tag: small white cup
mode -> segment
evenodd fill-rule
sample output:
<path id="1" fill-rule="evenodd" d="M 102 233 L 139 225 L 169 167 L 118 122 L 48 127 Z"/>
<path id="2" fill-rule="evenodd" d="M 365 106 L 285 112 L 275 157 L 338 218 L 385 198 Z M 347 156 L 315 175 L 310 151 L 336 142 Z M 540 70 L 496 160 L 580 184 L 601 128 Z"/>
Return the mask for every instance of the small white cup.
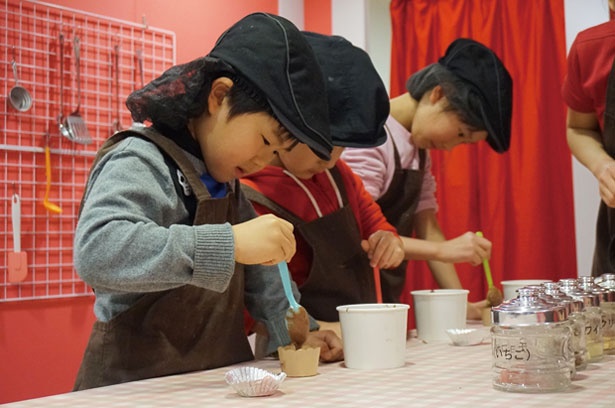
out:
<path id="1" fill-rule="evenodd" d="M 517 289 L 527 286 L 532 285 L 539 285 L 546 282 L 551 282 L 551 280 L 545 279 L 531 279 L 527 280 L 511 280 L 501 281 L 502 286 L 503 290 L 503 294 L 504 300 L 508 300 L 513 299 L 517 297 Z"/>
<path id="2" fill-rule="evenodd" d="M 419 290 L 410 292 L 413 297 L 416 322 L 417 334 L 419 338 L 427 342 L 443 342 L 449 340 L 446 329 L 460 329 L 465 328 L 466 323 L 467 303 L 467 297 L 470 290 L 462 289 L 436 289 L 434 290 Z"/>
<path id="3" fill-rule="evenodd" d="M 405 364 L 407 329 L 407 317 L 409 305 L 405 304 L 354 304 L 352 305 L 343 305 L 336 308 L 339 314 L 343 342 L 345 363 L 346 367 L 353 369 L 385 369 L 401 367 Z"/>

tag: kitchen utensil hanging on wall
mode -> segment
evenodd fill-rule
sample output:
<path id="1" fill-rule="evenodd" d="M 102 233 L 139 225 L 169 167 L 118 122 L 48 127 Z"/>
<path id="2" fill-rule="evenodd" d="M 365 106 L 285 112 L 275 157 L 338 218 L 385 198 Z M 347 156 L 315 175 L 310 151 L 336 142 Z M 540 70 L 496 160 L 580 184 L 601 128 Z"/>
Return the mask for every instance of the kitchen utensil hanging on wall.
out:
<path id="1" fill-rule="evenodd" d="M 73 39 L 73 44 L 75 65 L 77 88 L 77 106 L 74 112 L 67 116 L 64 121 L 64 126 L 68 131 L 69 139 L 77 143 L 88 145 L 93 141 L 90 136 L 85 122 L 79 111 L 81 103 L 81 97 L 80 56 L 80 39 L 76 34 Z"/>
<path id="2" fill-rule="evenodd" d="M 136 63 L 134 79 L 134 89 L 135 91 L 144 87 L 144 82 L 143 59 L 143 53 L 142 49 L 136 49 L 135 54 Z M 133 121 L 132 123 L 132 127 L 145 127 L 144 123 Z M 137 78 L 139 79 L 139 83 L 137 83 Z"/>
<path id="3" fill-rule="evenodd" d="M 14 75 L 15 85 L 11 89 L 9 93 L 9 101 L 12 106 L 17 110 L 21 112 L 26 112 L 31 108 L 32 104 L 32 97 L 27 89 L 20 85 L 17 66 L 15 49 L 13 46 L 13 58 L 11 62 L 13 74 Z"/>
<path id="4" fill-rule="evenodd" d="M 51 163 L 49 143 L 49 133 L 47 132 L 45 139 L 44 153 L 45 157 L 45 166 L 46 182 L 45 193 L 43 202 L 43 206 L 50 212 L 58 214 L 62 212 L 62 208 L 55 204 L 49 201 L 49 196 L 51 185 Z"/>
<path id="5" fill-rule="evenodd" d="M 64 61 L 65 57 L 64 52 L 64 34 L 60 31 L 58 40 L 59 42 L 59 54 L 60 76 L 60 85 L 59 94 L 60 112 L 58 118 L 58 125 L 61 135 L 72 141 L 72 137 L 64 123 L 65 118 L 64 117 Z"/>
<path id="6" fill-rule="evenodd" d="M 137 49 L 135 53 L 135 54 L 137 61 L 138 73 L 140 82 L 139 84 L 139 88 L 143 88 L 144 86 L 144 80 L 143 59 L 143 50 L 141 49 Z"/>
<path id="7" fill-rule="evenodd" d="M 114 78 L 114 92 L 116 111 L 115 115 L 116 117 L 113 123 L 113 132 L 117 132 L 122 130 L 120 115 L 120 64 L 119 65 L 120 57 L 120 48 L 119 44 L 114 46 L 113 58 L 114 60 L 113 76 Z"/>
<path id="8" fill-rule="evenodd" d="M 13 236 L 13 241 L 14 251 L 8 253 L 7 265 L 8 273 L 8 281 L 14 283 L 23 281 L 27 275 L 27 253 L 21 250 L 21 200 L 18 194 L 16 192 L 12 195 L 11 202 L 11 208 Z"/>

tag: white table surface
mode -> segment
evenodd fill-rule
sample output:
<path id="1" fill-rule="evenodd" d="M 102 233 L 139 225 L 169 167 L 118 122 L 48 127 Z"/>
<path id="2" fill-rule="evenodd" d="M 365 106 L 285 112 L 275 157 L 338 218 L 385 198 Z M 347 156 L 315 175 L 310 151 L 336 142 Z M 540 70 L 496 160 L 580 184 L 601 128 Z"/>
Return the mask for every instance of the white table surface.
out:
<path id="1" fill-rule="evenodd" d="M 354 408 L 407 407 L 607 407 L 615 407 L 615 356 L 606 356 L 601 362 L 590 364 L 586 370 L 579 371 L 570 388 L 563 392 L 539 394 L 523 394 L 498 391 L 492 388 L 491 347 L 489 342 L 473 346 L 459 347 L 446 343 L 426 344 L 414 338 L 408 340 L 405 366 L 397 369 L 381 370 L 356 370 L 346 368 L 343 363 L 321 364 L 317 376 L 302 378 L 287 378 L 273 396 L 248 398 L 239 396 L 224 380 L 224 374 L 230 367 L 173 376 L 151 379 L 11 403 L 6 407 L 89 407 L 284 407 L 350 407 Z M 249 365 L 280 372 L 278 360 L 259 360 L 232 366 Z"/>

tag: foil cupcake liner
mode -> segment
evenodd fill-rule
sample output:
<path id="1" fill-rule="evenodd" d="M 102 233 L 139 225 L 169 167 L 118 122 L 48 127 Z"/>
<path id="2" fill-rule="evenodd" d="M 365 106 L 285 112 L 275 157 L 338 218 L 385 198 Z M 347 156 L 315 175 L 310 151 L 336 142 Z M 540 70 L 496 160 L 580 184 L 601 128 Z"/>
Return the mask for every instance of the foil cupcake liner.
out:
<path id="1" fill-rule="evenodd" d="M 489 336 L 489 332 L 479 329 L 465 328 L 463 329 L 447 329 L 446 332 L 451 340 L 453 345 L 458 346 L 470 346 L 480 344 Z"/>
<path id="2" fill-rule="evenodd" d="M 226 372 L 225 377 L 226 382 L 240 395 L 246 397 L 251 397 L 266 396 L 274 394 L 286 377 L 285 373 L 274 374 L 262 369 L 255 367 L 246 366 L 236 368 Z"/>

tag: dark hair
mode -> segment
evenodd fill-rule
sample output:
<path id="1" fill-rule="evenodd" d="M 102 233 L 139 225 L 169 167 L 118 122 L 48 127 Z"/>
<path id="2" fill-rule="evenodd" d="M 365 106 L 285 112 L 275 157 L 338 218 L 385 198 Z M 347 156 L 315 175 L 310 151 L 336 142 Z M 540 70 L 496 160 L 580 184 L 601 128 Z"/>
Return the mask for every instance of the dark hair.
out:
<path id="1" fill-rule="evenodd" d="M 156 127 L 168 129 L 184 129 L 190 119 L 199 116 L 204 113 L 207 108 L 207 99 L 214 79 L 224 76 L 229 77 L 234 83 L 228 94 L 230 110 L 228 119 L 242 114 L 264 112 L 274 117 L 273 111 L 266 98 L 261 91 L 239 75 L 227 64 L 215 58 L 203 57 L 185 64 L 173 66 L 143 88 L 135 91 L 128 96 L 126 104 L 131 113 L 133 120 L 140 122 L 150 121 Z"/>
<path id="2" fill-rule="evenodd" d="M 486 126 L 482 120 L 481 111 L 481 104 L 479 96 L 462 80 L 456 76 L 440 64 L 434 63 L 411 75 L 407 82 L 407 88 L 411 96 L 419 101 L 427 91 L 428 92 L 438 85 L 442 87 L 443 92 L 449 103 L 447 110 L 455 113 L 462 122 L 475 129 L 480 130 L 485 130 Z"/>

